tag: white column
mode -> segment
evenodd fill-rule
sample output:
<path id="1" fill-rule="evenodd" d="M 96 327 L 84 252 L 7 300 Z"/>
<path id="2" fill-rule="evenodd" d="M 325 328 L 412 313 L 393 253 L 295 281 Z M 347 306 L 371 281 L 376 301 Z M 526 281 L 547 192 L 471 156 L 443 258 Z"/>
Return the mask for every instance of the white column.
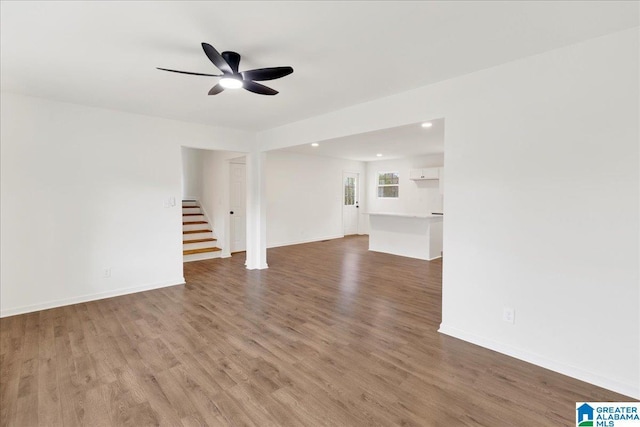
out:
<path id="1" fill-rule="evenodd" d="M 268 268 L 266 257 L 266 218 L 265 171 L 266 153 L 254 151 L 248 154 L 246 158 L 247 176 L 247 233 L 246 269 L 264 269 Z"/>

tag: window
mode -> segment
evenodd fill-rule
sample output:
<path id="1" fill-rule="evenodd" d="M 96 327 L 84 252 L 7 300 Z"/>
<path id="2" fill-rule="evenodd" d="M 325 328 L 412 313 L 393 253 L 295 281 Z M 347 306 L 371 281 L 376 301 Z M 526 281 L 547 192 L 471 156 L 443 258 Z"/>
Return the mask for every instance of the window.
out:
<path id="1" fill-rule="evenodd" d="M 344 184 L 344 206 L 352 206 L 356 204 L 356 186 L 354 177 L 346 177 Z"/>
<path id="2" fill-rule="evenodd" d="M 399 172 L 378 172 L 378 177 L 377 190 L 378 198 L 399 198 Z"/>

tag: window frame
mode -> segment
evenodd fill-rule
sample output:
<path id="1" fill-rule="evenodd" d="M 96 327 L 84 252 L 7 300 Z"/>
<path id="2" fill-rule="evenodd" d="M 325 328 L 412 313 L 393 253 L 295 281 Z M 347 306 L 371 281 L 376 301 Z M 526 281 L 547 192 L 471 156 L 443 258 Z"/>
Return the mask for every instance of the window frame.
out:
<path id="1" fill-rule="evenodd" d="M 400 171 L 378 171 L 376 174 L 376 194 L 378 199 L 399 199 L 400 175 Z M 396 184 L 380 184 L 380 175 L 393 174 L 397 175 L 398 183 Z M 397 187 L 397 196 L 380 196 L 380 187 Z"/>

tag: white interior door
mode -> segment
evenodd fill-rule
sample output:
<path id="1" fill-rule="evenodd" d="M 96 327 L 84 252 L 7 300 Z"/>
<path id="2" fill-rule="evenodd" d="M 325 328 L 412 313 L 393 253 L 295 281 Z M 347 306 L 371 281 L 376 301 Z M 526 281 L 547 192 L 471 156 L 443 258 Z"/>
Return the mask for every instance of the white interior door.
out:
<path id="1" fill-rule="evenodd" d="M 246 250 L 246 165 L 242 164 L 230 163 L 230 211 L 229 215 L 230 219 L 230 252 L 240 252 Z"/>
<path id="2" fill-rule="evenodd" d="M 343 172 L 343 235 L 352 235 L 358 233 L 359 201 L 359 173 Z"/>

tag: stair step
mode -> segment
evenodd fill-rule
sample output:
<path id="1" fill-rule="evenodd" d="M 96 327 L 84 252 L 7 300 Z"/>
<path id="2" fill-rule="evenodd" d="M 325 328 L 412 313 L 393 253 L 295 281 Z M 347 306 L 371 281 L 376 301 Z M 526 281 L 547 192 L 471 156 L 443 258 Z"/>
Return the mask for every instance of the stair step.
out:
<path id="1" fill-rule="evenodd" d="M 213 230 L 206 229 L 202 229 L 200 230 L 195 230 L 183 231 L 183 234 L 188 234 L 203 233 L 210 232 Z"/>
<path id="2" fill-rule="evenodd" d="M 183 207 L 182 213 L 185 214 L 202 214 L 200 208 L 196 206 L 192 206 L 194 207 Z"/>
<path id="3" fill-rule="evenodd" d="M 185 240 L 183 240 L 183 244 L 199 243 L 204 242 L 217 241 L 217 239 L 213 238 L 205 238 L 203 239 Z"/>
<path id="4" fill-rule="evenodd" d="M 208 252 L 196 254 L 184 255 L 183 258 L 183 262 L 187 263 L 188 262 L 199 261 L 211 259 L 220 258 L 222 253 L 222 251 L 217 251 L 215 252 Z"/>
<path id="5" fill-rule="evenodd" d="M 183 225 L 187 225 L 202 224 L 208 224 L 208 222 L 206 221 L 194 221 L 190 222 L 183 222 Z"/>
<path id="6" fill-rule="evenodd" d="M 183 216 L 200 216 L 203 214 L 199 213 L 183 213 Z"/>
<path id="7" fill-rule="evenodd" d="M 221 251 L 221 248 L 215 247 L 209 247 L 211 248 L 206 248 L 187 250 L 183 250 L 183 255 L 188 255 L 202 253 L 214 252 Z"/>

